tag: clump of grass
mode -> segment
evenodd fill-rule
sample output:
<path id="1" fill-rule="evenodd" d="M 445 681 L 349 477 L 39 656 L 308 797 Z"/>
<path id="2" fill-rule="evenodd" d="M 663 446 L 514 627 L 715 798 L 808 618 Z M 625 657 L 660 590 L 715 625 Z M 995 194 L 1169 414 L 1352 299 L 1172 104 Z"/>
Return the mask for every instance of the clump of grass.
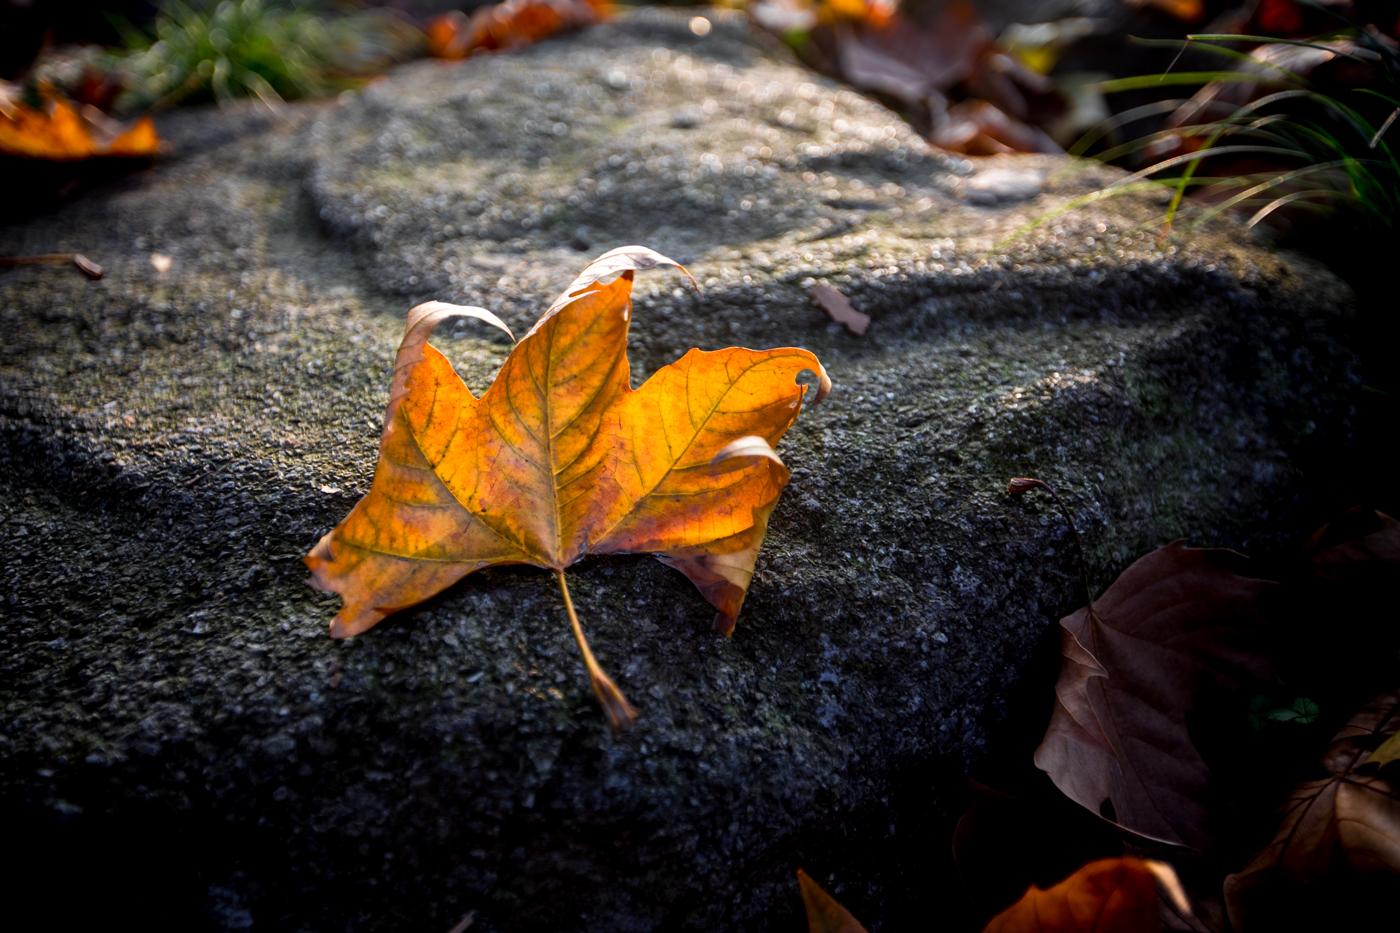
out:
<path id="1" fill-rule="evenodd" d="M 1101 161 L 1128 161 L 1164 143 L 1185 141 L 1189 151 L 1145 165 L 1098 195 L 1125 193 L 1153 181 L 1167 186 L 1172 193 L 1165 217 L 1166 227 L 1190 217 L 1193 227 L 1229 210 L 1250 212 L 1247 223 L 1251 227 L 1285 206 L 1324 214 L 1346 208 L 1393 235 L 1400 206 L 1400 162 L 1386 137 L 1400 111 L 1400 59 L 1394 50 L 1360 30 L 1349 28 L 1303 41 L 1232 35 L 1192 35 L 1183 44 L 1244 62 L 1246 69 L 1143 76 L 1104 82 L 1103 91 L 1113 92 L 1171 84 L 1222 84 L 1247 82 L 1269 92 L 1243 105 L 1199 98 L 1161 101 L 1124 112 L 1087 134 L 1070 152 L 1080 156 L 1118 127 L 1146 117 L 1191 108 L 1185 125 L 1164 129 L 1095 154 Z M 1370 69 L 1372 78 L 1366 86 L 1325 94 L 1304 77 L 1272 62 L 1258 60 L 1220 44 L 1243 41 L 1293 46 L 1328 53 Z M 1266 170 L 1244 173 L 1221 172 L 1223 159 L 1265 162 Z"/>
<path id="2" fill-rule="evenodd" d="M 120 23 L 128 48 L 118 62 L 129 87 L 119 104 L 123 110 L 158 110 L 178 102 L 214 100 L 221 104 L 252 96 L 272 106 L 288 99 L 313 96 L 345 89 L 358 80 L 380 72 L 409 55 L 421 38 L 416 30 L 385 12 L 355 10 L 335 13 L 305 4 L 290 5 L 272 0 L 235 0 L 192 6 L 169 0 L 154 24 L 154 37 Z"/>

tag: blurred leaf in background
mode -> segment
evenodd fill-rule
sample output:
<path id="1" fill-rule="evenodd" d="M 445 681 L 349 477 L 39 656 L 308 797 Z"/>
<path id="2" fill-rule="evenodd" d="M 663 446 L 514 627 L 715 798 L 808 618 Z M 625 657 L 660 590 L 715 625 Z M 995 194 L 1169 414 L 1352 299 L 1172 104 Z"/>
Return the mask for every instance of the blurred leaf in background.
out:
<path id="1" fill-rule="evenodd" d="M 459 60 L 479 51 L 493 51 L 529 45 L 561 32 L 583 28 L 601 21 L 611 14 L 612 4 L 606 0 L 507 0 L 479 8 L 470 16 L 458 10 L 439 15 L 429 22 L 426 30 L 429 55 L 446 60 Z"/>
<path id="2" fill-rule="evenodd" d="M 1069 48 L 1097 33 L 1099 21 L 1082 17 L 1033 24 L 1009 23 L 998 38 L 972 0 L 950 0 L 922 19 L 893 0 L 753 0 L 746 9 L 757 25 L 784 39 L 811 67 L 879 96 L 895 107 L 938 148 L 976 156 L 1016 152 L 1057 152 L 1109 115 L 1096 84 L 1103 76 L 1067 71 L 1049 74 Z"/>

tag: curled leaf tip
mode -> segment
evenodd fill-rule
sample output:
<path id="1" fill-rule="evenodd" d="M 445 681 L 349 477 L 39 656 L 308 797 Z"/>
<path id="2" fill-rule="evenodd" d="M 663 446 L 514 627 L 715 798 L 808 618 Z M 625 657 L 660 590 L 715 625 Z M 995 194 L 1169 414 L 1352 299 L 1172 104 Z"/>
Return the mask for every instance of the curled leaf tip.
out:
<path id="1" fill-rule="evenodd" d="M 630 245 L 609 250 L 589 264 L 560 295 L 531 332 L 538 329 L 542 323 L 563 307 L 578 298 L 586 289 L 605 278 L 615 275 L 621 275 L 630 281 L 635 271 L 652 269 L 659 265 L 670 265 L 680 270 L 700 294 L 700 287 L 689 271 L 677 261 L 646 247 L 635 245 Z"/>
<path id="2" fill-rule="evenodd" d="M 727 614 L 723 612 L 718 612 L 715 617 L 714 622 L 714 627 L 717 632 L 727 637 L 732 636 L 737 620 L 735 616 Z"/>
<path id="3" fill-rule="evenodd" d="M 331 622 L 329 635 L 333 638 L 340 640 L 354 637 L 371 628 L 387 614 L 367 609 L 361 606 L 344 608 Z"/>
<path id="4" fill-rule="evenodd" d="M 72 261 L 75 267 L 84 275 L 90 279 L 95 280 L 99 280 L 103 278 L 104 272 L 101 267 L 81 254 L 74 253 L 72 257 Z"/>
<path id="5" fill-rule="evenodd" d="M 736 463 L 731 462 L 743 458 L 759 457 L 768 459 L 784 467 L 783 462 L 764 437 L 753 435 L 741 437 L 727 445 L 715 454 L 709 463 L 712 468 L 717 468 L 713 472 L 725 472 L 729 469 L 738 469 L 746 466 L 748 462 Z"/>
<path id="6" fill-rule="evenodd" d="M 421 327 L 422 339 L 426 340 L 428 335 L 437 324 L 450 317 L 470 317 L 497 328 L 507 334 L 514 342 L 516 339 L 512 331 L 497 315 L 486 309 L 473 306 L 464 306 L 434 300 L 419 305 L 410 310 L 406 323 L 405 340 Z"/>
<path id="7" fill-rule="evenodd" d="M 1008 487 L 1008 494 L 1015 496 L 1023 495 L 1033 489 L 1045 487 L 1044 482 L 1034 478 L 1014 478 L 1010 480 Z"/>
<path id="8" fill-rule="evenodd" d="M 819 382 L 816 395 L 812 401 L 813 405 L 819 404 L 830 394 L 832 387 L 832 381 L 824 368 L 818 363 L 818 372 Z"/>
<path id="9" fill-rule="evenodd" d="M 1153 874 L 1176 908 L 1184 915 L 1191 916 L 1192 912 L 1185 890 L 1174 869 L 1169 863 L 1153 860 L 1144 860 L 1144 866 Z"/>

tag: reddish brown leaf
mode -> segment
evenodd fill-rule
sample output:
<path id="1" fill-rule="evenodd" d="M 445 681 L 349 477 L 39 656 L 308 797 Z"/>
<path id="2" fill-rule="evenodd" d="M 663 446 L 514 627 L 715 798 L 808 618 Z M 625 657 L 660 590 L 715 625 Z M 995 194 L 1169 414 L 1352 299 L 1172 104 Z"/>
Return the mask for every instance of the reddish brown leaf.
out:
<path id="1" fill-rule="evenodd" d="M 1388 515 L 1368 508 L 1356 506 L 1313 534 L 1304 544 L 1304 553 L 1318 573 L 1329 578 L 1340 579 L 1361 575 L 1386 567 L 1400 566 L 1400 522 Z"/>
<path id="2" fill-rule="evenodd" d="M 1173 870 L 1167 864 L 1132 858 L 1110 858 L 1089 863 L 1051 889 L 1030 888 L 1020 900 L 992 919 L 984 929 L 984 933 L 1142 933 L 1158 929 L 1158 882 L 1167 888 L 1169 895 L 1185 909 L 1184 894 Z"/>
<path id="3" fill-rule="evenodd" d="M 429 55 L 435 58 L 452 61 L 464 59 L 470 52 L 468 45 L 471 36 L 468 27 L 469 20 L 466 14 L 458 9 L 437 16 L 430 20 L 425 30 Z"/>
<path id="4" fill-rule="evenodd" d="M 818 305 L 823 308 L 833 322 L 844 325 L 849 332 L 857 336 L 864 336 L 872 319 L 867 315 L 854 309 L 844 294 L 826 283 L 818 283 L 811 288 L 811 295 Z"/>
<path id="5" fill-rule="evenodd" d="M 1085 807 L 1146 838 L 1170 844 L 1203 847 L 1210 836 L 1205 798 L 1211 773 L 1188 735 L 1185 717 L 1208 679 L 1229 684 L 1273 675 L 1269 661 L 1250 650 L 1260 633 L 1256 601 L 1269 583 L 1240 576 L 1234 569 L 1243 558 L 1232 551 L 1187 548 L 1179 541 L 1148 554 L 1128 568 L 1093 605 L 1061 620 L 1063 665 L 1056 687 L 1056 703 L 1050 726 L 1033 760 L 1065 794 Z"/>
<path id="6" fill-rule="evenodd" d="M 806 913 L 810 933 L 866 933 L 865 929 L 846 909 L 819 886 L 799 867 L 797 875 Z"/>
<path id="7" fill-rule="evenodd" d="M 1243 870 L 1226 878 L 1225 893 L 1230 919 L 1236 929 L 1276 929 L 1299 885 L 1315 883 L 1344 872 L 1363 878 L 1390 878 L 1392 892 L 1400 877 L 1400 791 L 1378 772 L 1382 763 L 1373 760 L 1371 748 L 1384 748 L 1400 731 L 1400 690 L 1378 696 L 1359 711 L 1334 738 L 1321 762 L 1329 777 L 1297 785 L 1282 809 L 1283 817 L 1272 842 L 1253 857 Z"/>

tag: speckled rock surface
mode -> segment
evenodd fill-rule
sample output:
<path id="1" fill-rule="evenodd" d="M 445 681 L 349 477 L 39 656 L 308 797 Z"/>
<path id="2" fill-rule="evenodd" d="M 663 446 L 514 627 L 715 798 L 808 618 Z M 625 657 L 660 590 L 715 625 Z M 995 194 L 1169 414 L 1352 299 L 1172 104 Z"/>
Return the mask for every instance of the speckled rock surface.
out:
<path id="1" fill-rule="evenodd" d="M 1158 205 L 1121 198 L 1062 216 L 999 252 L 990 250 L 1008 231 L 1108 179 L 1043 158 L 984 165 L 1040 176 L 1045 194 L 1010 201 L 962 196 L 972 166 L 934 154 L 882 107 L 811 76 L 728 20 L 699 40 L 677 16 L 647 13 L 515 54 L 405 68 L 346 101 L 292 107 L 277 121 L 249 111 L 172 114 L 162 127 L 177 149 L 167 163 L 0 234 L 0 254 L 80 250 L 109 270 L 96 284 L 58 267 L 0 272 L 0 806 L 35 838 L 66 831 L 118 853 L 123 813 L 169 858 L 191 915 L 215 929 L 446 930 L 471 908 L 498 930 L 792 929 L 799 908 L 790 873 L 803 860 L 836 868 L 905 846 L 917 868 L 918 840 L 899 835 L 898 798 L 937 813 L 1035 643 L 1073 599 L 1070 540 L 1046 502 L 1005 498 L 1007 477 L 1036 474 L 1058 484 L 1091 544 L 1098 586 L 1146 549 L 1177 536 L 1268 552 L 1290 537 L 1311 454 L 1346 433 L 1353 385 L 1345 288 L 1319 270 L 1253 246 L 1230 225 L 1163 251 L 1149 225 Z M 349 643 L 325 637 L 336 600 L 308 590 L 299 557 L 368 489 L 395 344 L 408 306 L 427 297 L 484 303 L 525 327 L 589 257 L 632 241 L 684 259 L 707 290 L 700 300 L 666 270 L 639 277 L 631 359 L 638 379 L 691 347 L 804 345 L 822 357 L 837 385 L 828 403 L 804 413 L 780 451 L 793 470 L 734 638 L 713 635 L 709 607 L 681 576 L 647 557 L 587 560 L 572 571 L 573 592 L 598 655 L 642 713 L 636 729 L 612 736 L 593 703 L 552 579 L 529 569 L 486 572 Z M 504 341 L 465 325 L 435 339 L 478 393 L 509 350 Z M 903 909 L 932 909 L 938 885 L 921 882 L 900 895 L 877 880 L 847 895 L 874 931 Z M 874 320 L 864 339 L 831 325 L 805 294 L 814 279 L 834 283 Z"/>

